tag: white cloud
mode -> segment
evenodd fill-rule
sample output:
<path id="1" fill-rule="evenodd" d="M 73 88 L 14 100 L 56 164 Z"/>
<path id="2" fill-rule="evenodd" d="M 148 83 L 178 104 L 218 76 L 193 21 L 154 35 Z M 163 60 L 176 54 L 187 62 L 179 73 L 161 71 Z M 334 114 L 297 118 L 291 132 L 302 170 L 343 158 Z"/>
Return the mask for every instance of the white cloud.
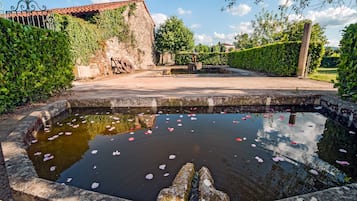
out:
<path id="1" fill-rule="evenodd" d="M 236 16 L 234 15 L 243 16 L 247 14 L 251 11 L 251 7 L 247 6 L 249 5 L 243 4 L 239 4 L 241 5 L 235 6 L 227 10 L 227 12 L 231 13 L 229 14 Z"/>
<path id="2" fill-rule="evenodd" d="M 253 30 L 251 22 L 242 22 L 238 25 L 230 25 L 229 27 L 239 33 L 252 33 L 253 31 Z"/>
<path id="3" fill-rule="evenodd" d="M 224 33 L 220 33 L 214 32 L 214 38 L 217 39 L 224 40 L 225 38 L 225 34 Z"/>
<path id="4" fill-rule="evenodd" d="M 94 3 L 105 3 L 112 2 L 123 1 L 125 0 L 91 0 L 93 4 Z"/>
<path id="5" fill-rule="evenodd" d="M 201 44 L 212 45 L 213 40 L 212 37 L 205 34 L 195 34 L 194 37 L 196 44 L 200 44 L 199 43 Z"/>
<path id="6" fill-rule="evenodd" d="M 152 17 L 157 27 L 158 27 L 165 22 L 168 18 L 168 16 L 164 14 L 160 13 L 156 13 L 152 14 Z"/>
<path id="7" fill-rule="evenodd" d="M 339 42 L 341 41 L 337 40 L 329 39 L 328 42 L 328 46 L 335 47 L 339 47 Z"/>
<path id="8" fill-rule="evenodd" d="M 279 0 L 279 5 L 285 7 L 290 7 L 293 3 L 293 1 L 291 0 Z"/>
<path id="9" fill-rule="evenodd" d="M 192 29 L 196 29 L 201 27 L 201 25 L 199 24 L 193 24 L 189 27 Z"/>
<path id="10" fill-rule="evenodd" d="M 190 10 L 185 10 L 182 8 L 178 8 L 177 11 L 179 15 L 187 15 L 192 14 L 192 11 Z"/>
<path id="11" fill-rule="evenodd" d="M 357 11 L 354 9 L 349 8 L 345 6 L 340 6 L 342 7 L 333 8 L 329 8 L 325 10 L 321 11 L 309 11 L 307 16 L 305 17 L 312 20 L 313 21 L 318 23 L 323 26 L 343 26 L 357 22 Z"/>

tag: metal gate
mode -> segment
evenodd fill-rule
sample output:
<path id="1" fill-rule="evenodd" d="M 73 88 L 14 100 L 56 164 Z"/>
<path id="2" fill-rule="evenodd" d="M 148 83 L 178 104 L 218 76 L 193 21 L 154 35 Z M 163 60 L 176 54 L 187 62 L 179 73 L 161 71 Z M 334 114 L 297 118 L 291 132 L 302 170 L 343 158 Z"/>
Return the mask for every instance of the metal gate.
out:
<path id="1" fill-rule="evenodd" d="M 6 11 L 4 15 L 4 17 L 10 20 L 20 23 L 24 25 L 36 26 L 36 27 L 48 29 L 53 30 L 55 30 L 55 25 L 53 15 L 50 11 L 47 10 L 46 6 L 39 6 L 38 3 L 33 0 L 19 0 L 16 6 L 17 7 L 13 6 L 10 7 L 10 11 Z"/>

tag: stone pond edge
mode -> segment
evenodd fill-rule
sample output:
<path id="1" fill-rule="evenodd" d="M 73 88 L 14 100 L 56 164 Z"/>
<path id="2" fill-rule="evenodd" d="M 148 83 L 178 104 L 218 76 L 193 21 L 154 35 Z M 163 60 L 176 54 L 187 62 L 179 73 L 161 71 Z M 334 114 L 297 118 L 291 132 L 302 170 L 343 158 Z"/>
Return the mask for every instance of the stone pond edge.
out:
<path id="1" fill-rule="evenodd" d="M 294 96 L 227 96 L 221 97 L 217 96 L 213 97 L 172 97 L 168 98 L 158 97 L 144 97 L 122 98 L 100 99 L 73 99 L 58 101 L 50 104 L 42 108 L 38 111 L 33 112 L 22 120 L 14 131 L 13 130 L 2 144 L 2 148 L 10 187 L 15 200 L 75 200 L 95 200 L 124 201 L 125 199 L 99 193 L 65 185 L 39 178 L 32 163 L 27 154 L 26 150 L 30 144 L 31 139 L 30 136 L 40 128 L 48 120 L 60 114 L 66 110 L 77 107 L 107 107 L 111 108 L 120 107 L 151 107 L 153 108 L 163 106 L 205 106 L 212 107 L 216 106 L 263 105 L 267 106 L 274 105 L 321 105 L 329 112 L 345 118 L 357 127 L 357 106 L 348 102 L 343 101 L 336 97 L 315 95 L 296 95 Z M 334 200 L 340 198 L 347 201 L 349 197 L 355 198 L 357 194 L 357 184 L 355 183 L 346 186 L 330 188 L 325 190 L 283 199 L 284 201 L 299 200 L 326 200 L 325 195 L 329 194 L 334 195 Z"/>

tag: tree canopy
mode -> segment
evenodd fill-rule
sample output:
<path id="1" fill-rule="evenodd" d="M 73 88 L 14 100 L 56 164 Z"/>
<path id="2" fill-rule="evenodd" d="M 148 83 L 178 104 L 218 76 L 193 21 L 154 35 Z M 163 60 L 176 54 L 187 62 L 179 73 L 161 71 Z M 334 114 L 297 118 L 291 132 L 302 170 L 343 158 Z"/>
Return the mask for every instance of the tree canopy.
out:
<path id="1" fill-rule="evenodd" d="M 310 6 L 312 6 L 323 7 L 328 5 L 335 6 L 348 5 L 357 4 L 357 0 L 310 0 L 290 0 L 292 3 L 293 4 L 289 7 L 297 13 L 301 13 L 304 9 Z M 238 3 L 242 2 L 242 0 L 225 0 L 226 3 L 228 8 L 232 7 Z M 253 2 L 257 4 L 264 2 L 264 0 L 250 0 Z M 281 5 L 280 8 L 282 8 L 286 7 L 286 5 Z"/>
<path id="2" fill-rule="evenodd" d="M 255 18 L 252 23 L 253 32 L 250 34 L 246 33 L 242 33 L 238 34 L 235 38 L 236 40 L 235 44 L 236 48 L 243 49 L 264 45 L 275 42 L 300 41 L 302 40 L 304 28 L 304 24 L 312 21 L 308 20 L 289 21 L 289 20 L 283 9 L 280 13 L 269 12 L 263 9 Z M 311 39 L 309 39 L 313 42 L 317 42 L 321 43 L 325 45 L 327 43 L 327 39 L 324 33 L 324 28 L 317 24 L 312 25 Z"/>
<path id="3" fill-rule="evenodd" d="M 156 32 L 155 39 L 155 43 L 157 51 L 162 52 L 167 52 L 176 53 L 180 51 L 190 51 L 193 49 L 194 45 L 193 33 L 186 27 L 181 19 L 179 19 L 175 16 L 173 16 L 165 21 L 165 23 L 160 26 Z"/>

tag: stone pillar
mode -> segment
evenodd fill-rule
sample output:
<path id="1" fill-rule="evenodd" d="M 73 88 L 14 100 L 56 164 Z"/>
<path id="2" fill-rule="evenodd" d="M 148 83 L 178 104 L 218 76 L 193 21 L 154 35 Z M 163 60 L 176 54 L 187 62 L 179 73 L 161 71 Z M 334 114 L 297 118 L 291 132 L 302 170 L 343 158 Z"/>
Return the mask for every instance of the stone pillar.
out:
<path id="1" fill-rule="evenodd" d="M 230 200 L 229 196 L 225 193 L 221 191 L 215 189 L 214 185 L 214 181 L 212 177 L 208 168 L 204 167 L 202 167 L 199 172 L 199 176 L 200 178 L 199 183 L 200 201 L 228 201 Z"/>
<path id="2" fill-rule="evenodd" d="M 312 24 L 310 23 L 306 23 L 304 26 L 304 32 L 301 47 L 299 57 L 298 67 L 297 76 L 302 78 L 304 76 L 308 54 L 310 40 L 311 34 Z"/>
<path id="3" fill-rule="evenodd" d="M 178 174 L 176 176 L 172 184 L 169 188 L 165 188 L 161 190 L 157 198 L 157 201 L 187 201 L 191 190 L 191 186 L 193 177 L 195 172 L 194 165 L 191 163 L 186 163 L 180 170 Z"/>

